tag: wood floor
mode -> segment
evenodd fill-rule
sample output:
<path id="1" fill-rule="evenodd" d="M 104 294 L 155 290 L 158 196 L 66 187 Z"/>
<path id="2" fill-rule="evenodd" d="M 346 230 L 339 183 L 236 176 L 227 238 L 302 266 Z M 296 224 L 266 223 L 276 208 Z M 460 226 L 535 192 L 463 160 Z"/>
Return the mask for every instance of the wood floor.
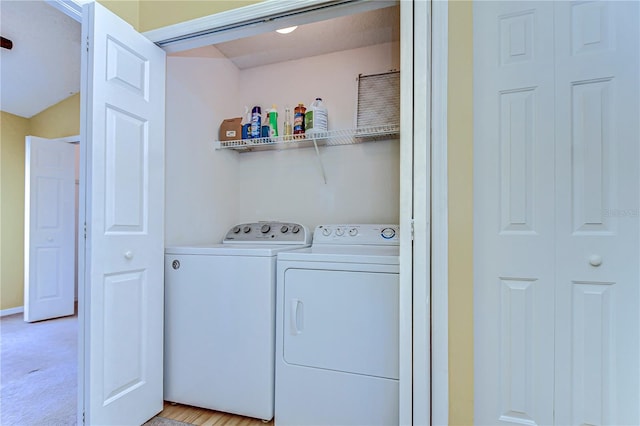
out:
<path id="1" fill-rule="evenodd" d="M 165 402 L 163 411 L 158 416 L 190 424 L 206 426 L 257 426 L 274 425 L 273 419 L 269 422 L 263 422 L 262 420 L 225 413 L 173 403 Z"/>

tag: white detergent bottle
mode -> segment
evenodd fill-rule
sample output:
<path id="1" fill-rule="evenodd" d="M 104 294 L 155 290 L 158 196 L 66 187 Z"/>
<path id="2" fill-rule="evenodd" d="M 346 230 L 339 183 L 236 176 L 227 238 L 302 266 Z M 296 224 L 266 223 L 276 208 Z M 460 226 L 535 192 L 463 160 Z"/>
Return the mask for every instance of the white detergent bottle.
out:
<path id="1" fill-rule="evenodd" d="M 328 111 L 321 98 L 317 97 L 313 102 L 305 114 L 305 134 L 313 133 L 328 132 Z"/>

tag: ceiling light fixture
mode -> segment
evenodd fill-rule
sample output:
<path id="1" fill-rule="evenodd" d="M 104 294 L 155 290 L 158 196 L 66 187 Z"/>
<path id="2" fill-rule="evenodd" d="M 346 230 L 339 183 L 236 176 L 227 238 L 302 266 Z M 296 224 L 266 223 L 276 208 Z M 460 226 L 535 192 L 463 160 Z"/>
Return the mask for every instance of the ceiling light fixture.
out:
<path id="1" fill-rule="evenodd" d="M 289 27 L 276 30 L 278 33 L 283 34 L 287 34 L 292 32 L 298 27 L 296 26 L 291 26 L 293 27 Z"/>

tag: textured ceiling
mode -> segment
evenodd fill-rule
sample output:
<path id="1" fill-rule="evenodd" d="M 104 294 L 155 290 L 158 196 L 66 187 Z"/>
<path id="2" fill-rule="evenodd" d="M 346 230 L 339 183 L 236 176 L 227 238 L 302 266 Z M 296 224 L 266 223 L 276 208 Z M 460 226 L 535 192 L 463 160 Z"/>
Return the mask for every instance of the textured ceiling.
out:
<path id="1" fill-rule="evenodd" d="M 80 23 L 42 1 L 13 1 L 1 0 L 0 5 L 0 32 L 2 36 L 13 41 L 13 50 L 0 49 L 0 109 L 22 117 L 28 118 L 80 91 L 80 51 L 81 28 Z"/>
<path id="2" fill-rule="evenodd" d="M 398 41 L 400 37 L 400 29 L 399 6 L 387 8 L 332 19 L 309 24 L 298 27 L 294 32 L 285 35 L 273 32 L 263 34 L 214 45 L 220 53 L 229 59 L 240 69 L 250 68 L 269 64 L 319 55 L 327 53 L 363 47 L 387 42 Z M 199 56 L 206 55 L 207 47 L 190 51 L 177 53 L 171 55 L 180 56 Z"/>

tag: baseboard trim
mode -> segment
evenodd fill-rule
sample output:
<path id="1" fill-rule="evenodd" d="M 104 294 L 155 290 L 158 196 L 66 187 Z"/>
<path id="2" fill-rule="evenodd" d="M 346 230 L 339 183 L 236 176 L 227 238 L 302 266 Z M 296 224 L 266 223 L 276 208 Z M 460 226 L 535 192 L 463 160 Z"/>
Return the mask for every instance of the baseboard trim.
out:
<path id="1" fill-rule="evenodd" d="M 10 308 L 2 310 L 0 310 L 0 317 L 2 317 L 15 314 L 22 313 L 24 312 L 24 308 L 23 306 L 19 306 L 19 307 Z"/>

